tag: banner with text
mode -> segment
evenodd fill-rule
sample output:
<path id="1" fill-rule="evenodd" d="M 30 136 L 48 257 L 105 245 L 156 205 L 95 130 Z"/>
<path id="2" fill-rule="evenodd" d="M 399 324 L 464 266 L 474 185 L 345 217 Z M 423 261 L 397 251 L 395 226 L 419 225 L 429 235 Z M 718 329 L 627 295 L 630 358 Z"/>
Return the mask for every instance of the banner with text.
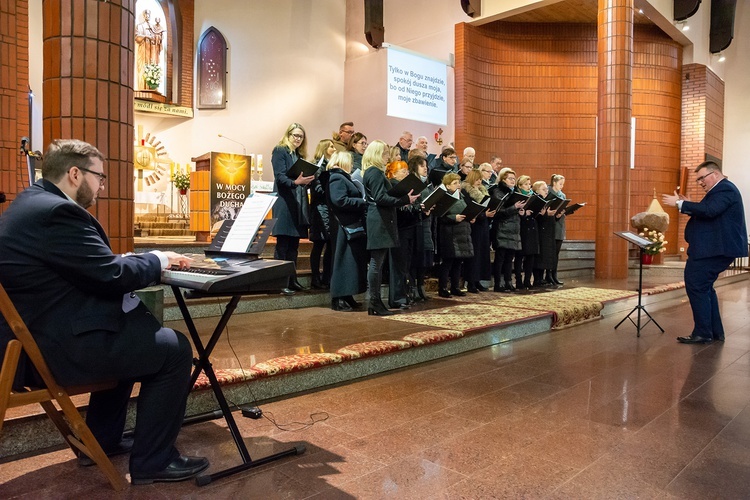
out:
<path id="1" fill-rule="evenodd" d="M 388 47 L 387 68 L 387 115 L 395 117 L 441 125 L 447 125 L 447 67 L 445 63 L 393 47 Z"/>
<path id="2" fill-rule="evenodd" d="M 226 220 L 235 220 L 246 198 L 250 195 L 251 181 L 251 173 L 250 169 L 251 161 L 249 156 L 236 154 L 211 152 L 211 161 L 210 217 L 212 227 L 217 221 Z"/>

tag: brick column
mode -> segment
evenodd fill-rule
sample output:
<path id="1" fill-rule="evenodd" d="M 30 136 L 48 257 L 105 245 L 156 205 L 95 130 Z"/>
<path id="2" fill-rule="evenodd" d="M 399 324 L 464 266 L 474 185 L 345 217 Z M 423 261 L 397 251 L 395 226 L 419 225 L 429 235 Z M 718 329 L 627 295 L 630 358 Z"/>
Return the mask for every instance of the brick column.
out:
<path id="1" fill-rule="evenodd" d="M 106 187 L 92 211 L 108 233 L 114 252 L 132 251 L 133 243 L 134 186 L 133 181 L 133 95 L 135 0 L 112 0 L 108 2 L 64 0 L 43 0 L 44 103 L 43 108 L 43 131 L 45 148 L 53 138 L 79 138 L 94 145 L 106 156 L 105 170 L 108 176 Z"/>
<path id="2" fill-rule="evenodd" d="M 707 153 L 719 159 L 723 158 L 724 82 L 705 65 L 695 63 L 682 66 L 682 106 L 681 151 L 681 180 L 685 188 L 685 194 L 693 201 L 700 201 L 705 194 L 695 181 L 697 176 L 693 171 L 697 165 L 703 162 Z M 689 217 L 678 214 L 675 208 L 668 209 L 671 220 L 678 224 L 678 242 L 677 249 L 683 261 L 687 259 L 686 251 L 679 252 L 680 249 L 686 250 L 688 246 L 684 239 L 684 229 Z"/>
<path id="3" fill-rule="evenodd" d="M 5 192 L 9 202 L 29 184 L 25 157 L 19 154 L 20 141 L 21 137 L 30 135 L 28 92 L 29 88 L 28 71 L 29 58 L 28 51 L 28 0 L 10 0 L 0 2 L 0 191 Z M 8 204 L 0 204 L 0 213 Z"/>
<path id="4" fill-rule="evenodd" d="M 630 150 L 632 102 L 633 20 L 633 0 L 598 0 L 598 128 L 597 165 L 595 277 L 600 278 L 626 278 L 628 274 L 628 244 L 612 232 L 626 230 L 629 226 L 629 202 Z"/>

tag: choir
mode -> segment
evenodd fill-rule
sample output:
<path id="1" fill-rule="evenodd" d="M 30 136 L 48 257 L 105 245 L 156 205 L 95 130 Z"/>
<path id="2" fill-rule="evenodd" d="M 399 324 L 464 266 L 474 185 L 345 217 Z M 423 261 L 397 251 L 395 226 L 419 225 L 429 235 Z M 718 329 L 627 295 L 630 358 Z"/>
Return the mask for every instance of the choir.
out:
<path id="1" fill-rule="evenodd" d="M 495 155 L 486 163 L 474 164 L 474 148 L 467 147 L 460 162 L 454 148 L 445 146 L 439 155 L 428 155 L 422 136 L 410 151 L 412 133 L 404 132 L 395 147 L 377 139 L 369 144 L 364 133 L 354 131 L 354 124 L 346 121 L 332 138 L 319 141 L 313 160 L 320 168 L 314 177 L 291 179 L 286 175 L 294 157 L 303 156 L 307 140 L 303 126 L 291 123 L 272 156 L 276 192 L 280 195 L 274 210 L 278 228 L 292 228 L 281 235 L 279 258 L 296 261 L 298 238 L 307 236 L 314 243 L 310 258 L 313 288 L 330 289 L 332 309 L 344 312 L 361 308 L 352 296 L 368 291 L 368 312 L 372 315 L 392 315 L 395 309 L 407 309 L 415 302 L 430 300 L 424 289 L 425 277 L 431 270 L 438 279 L 440 297 L 463 296 L 489 290 L 484 285 L 494 279 L 493 291 L 503 293 L 529 293 L 535 288 L 563 286 L 557 275 L 558 258 L 565 235 L 566 200 L 563 191 L 565 177 L 554 173 L 549 184 L 542 180 L 533 181 L 528 175 L 518 176 Z M 385 267 L 388 271 L 389 294 L 386 307 L 380 292 Z M 303 289 L 294 277 L 284 294 Z"/>

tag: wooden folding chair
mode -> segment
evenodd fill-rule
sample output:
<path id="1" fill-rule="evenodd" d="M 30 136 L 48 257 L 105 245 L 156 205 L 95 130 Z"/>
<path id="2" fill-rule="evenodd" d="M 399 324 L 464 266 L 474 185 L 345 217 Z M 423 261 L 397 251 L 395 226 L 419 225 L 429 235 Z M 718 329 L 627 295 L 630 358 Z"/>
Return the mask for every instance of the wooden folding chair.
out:
<path id="1" fill-rule="evenodd" d="M 41 405 L 49 417 L 61 433 L 72 450 L 87 455 L 98 465 L 115 490 L 119 491 L 125 488 L 127 483 L 124 477 L 118 473 L 87 425 L 69 395 L 81 394 L 113 387 L 114 384 L 80 387 L 61 387 L 54 379 L 34 339 L 4 289 L 0 284 L 0 312 L 8 323 L 16 338 L 8 343 L 0 372 L 0 431 L 7 409 L 37 403 Z M 24 351 L 45 384 L 46 388 L 26 388 L 22 391 L 13 391 L 13 384 L 22 351 Z M 53 402 L 57 403 L 62 410 L 58 411 Z"/>

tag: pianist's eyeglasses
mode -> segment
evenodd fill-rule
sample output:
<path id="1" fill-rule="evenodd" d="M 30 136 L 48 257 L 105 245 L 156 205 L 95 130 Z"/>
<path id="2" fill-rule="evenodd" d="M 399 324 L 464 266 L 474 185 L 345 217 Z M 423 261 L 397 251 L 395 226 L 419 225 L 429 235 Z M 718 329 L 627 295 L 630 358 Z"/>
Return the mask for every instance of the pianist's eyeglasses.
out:
<path id="1" fill-rule="evenodd" d="M 81 167 L 77 167 L 78 169 L 95 175 L 99 177 L 99 181 L 100 185 L 104 185 L 107 177 L 105 174 L 91 170 L 87 168 Z"/>

